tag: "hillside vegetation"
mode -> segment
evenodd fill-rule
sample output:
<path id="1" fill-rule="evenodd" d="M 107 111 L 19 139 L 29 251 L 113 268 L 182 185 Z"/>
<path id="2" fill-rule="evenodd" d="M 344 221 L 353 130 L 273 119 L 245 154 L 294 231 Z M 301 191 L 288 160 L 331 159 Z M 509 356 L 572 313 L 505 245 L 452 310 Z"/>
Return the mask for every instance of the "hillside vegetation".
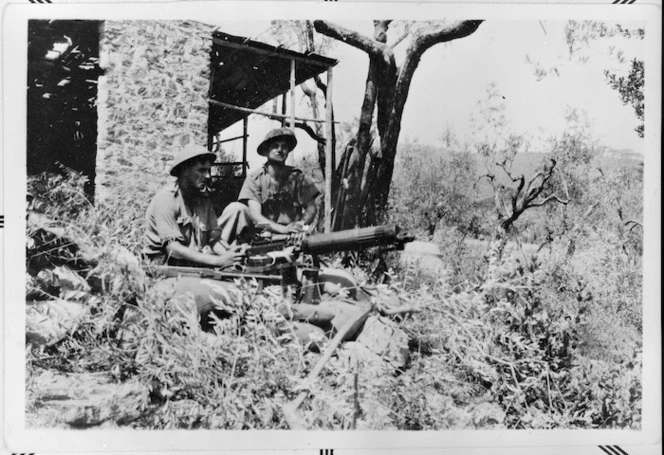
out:
<path id="1" fill-rule="evenodd" d="M 466 154 L 440 155 L 411 143 L 402 149 L 391 201 L 391 220 L 441 248 L 444 267 L 426 271 L 389 257 L 389 284 L 376 284 L 361 256 L 352 255 L 344 261 L 360 281 L 396 293 L 401 305 L 415 307 L 420 311 L 393 320 L 408 335 L 409 363 L 399 367 L 354 353 L 348 346 L 337 350 L 315 382 L 303 381 L 321 356 L 298 343 L 288 320 L 275 310 L 281 301 L 280 293 L 271 287 L 260 293 L 253 283 L 245 283 L 228 310 L 232 317 L 219 322 L 213 334 L 200 331 L 194 312 L 170 307 L 152 288 L 153 280 L 138 272 L 144 201 L 129 205 L 104 202 L 92 207 L 82 191 L 84 179 L 71 172 L 64 176 L 42 175 L 29 180 L 30 202 L 28 230 L 28 311 L 46 315 L 54 300 L 79 304 L 75 325 L 44 342 L 28 329 L 26 418 L 30 427 L 91 427 L 269 429 L 291 429 L 285 410 L 303 389 L 309 391 L 296 417 L 301 427 L 313 429 L 584 428 L 641 428 L 641 233 L 639 229 L 642 178 L 637 167 L 577 175 L 578 198 L 566 207 L 542 207 L 525 217 L 491 280 L 487 278 L 487 250 L 491 233 L 491 210 L 477 203 L 475 166 Z M 66 394 L 77 393 L 78 405 L 66 409 Z"/>

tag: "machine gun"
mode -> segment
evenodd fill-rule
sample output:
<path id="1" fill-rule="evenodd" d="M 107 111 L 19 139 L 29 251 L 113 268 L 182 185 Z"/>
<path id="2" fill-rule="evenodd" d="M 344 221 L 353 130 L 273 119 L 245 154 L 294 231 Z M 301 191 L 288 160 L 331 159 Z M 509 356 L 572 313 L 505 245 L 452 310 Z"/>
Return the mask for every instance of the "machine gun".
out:
<path id="1" fill-rule="evenodd" d="M 360 228 L 327 233 L 321 233 L 308 235 L 301 233 L 282 235 L 274 235 L 268 239 L 260 239 L 252 242 L 246 251 L 244 260 L 239 269 L 230 271 L 196 267 L 156 266 L 153 270 L 158 274 L 172 277 L 181 276 L 194 276 L 202 278 L 221 279 L 244 278 L 258 280 L 261 288 L 266 281 L 280 283 L 286 292 L 291 294 L 294 287 L 297 292 L 296 300 L 312 302 L 318 301 L 320 297 L 317 287 L 319 267 L 316 259 L 317 255 L 375 247 L 380 247 L 383 251 L 402 250 L 405 244 L 414 240 L 414 236 L 403 233 L 397 225 L 384 225 L 374 227 Z M 296 263 L 302 255 L 310 255 L 316 260 L 308 266 Z"/>
<path id="2" fill-rule="evenodd" d="M 415 237 L 402 232 L 397 225 L 380 225 L 382 226 L 351 229 L 328 233 L 323 233 L 307 235 L 302 233 L 275 235 L 268 239 L 253 240 L 246 252 L 248 258 L 275 251 L 283 250 L 290 247 L 294 247 L 293 253 L 315 255 L 368 248 L 377 246 L 381 246 L 383 250 L 401 250 L 407 242 L 413 241 Z"/>

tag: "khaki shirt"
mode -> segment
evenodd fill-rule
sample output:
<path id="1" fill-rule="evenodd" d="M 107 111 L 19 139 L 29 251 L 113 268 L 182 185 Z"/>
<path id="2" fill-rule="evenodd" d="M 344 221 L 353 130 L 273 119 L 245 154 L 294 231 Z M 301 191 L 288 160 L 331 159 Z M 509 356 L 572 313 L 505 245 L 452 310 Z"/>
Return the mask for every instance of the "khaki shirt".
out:
<path id="1" fill-rule="evenodd" d="M 217 219 L 210 200 L 203 196 L 197 197 L 191 207 L 186 205 L 178 185 L 175 183 L 159 191 L 153 198 L 146 212 L 145 229 L 146 248 L 145 253 L 149 255 L 165 254 L 165 246 L 172 241 L 177 241 L 189 248 L 200 251 L 206 246 L 210 244 L 213 230 L 218 231 Z"/>
<path id="2" fill-rule="evenodd" d="M 262 215 L 274 222 L 281 224 L 288 224 L 295 221 L 301 221 L 306 207 L 320 193 L 311 179 L 304 175 L 302 171 L 296 168 L 288 167 L 289 172 L 287 178 L 280 182 L 276 182 L 268 173 L 265 165 L 259 169 L 249 174 L 245 180 L 237 201 L 246 203 L 247 199 L 259 202 L 262 207 Z"/>

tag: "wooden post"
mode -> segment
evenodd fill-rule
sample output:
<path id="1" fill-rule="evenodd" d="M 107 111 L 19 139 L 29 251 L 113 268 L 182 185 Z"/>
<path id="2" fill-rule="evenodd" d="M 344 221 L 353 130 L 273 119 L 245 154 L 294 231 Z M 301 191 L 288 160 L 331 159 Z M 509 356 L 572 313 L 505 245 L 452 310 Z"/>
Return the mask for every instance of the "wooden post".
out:
<path id="1" fill-rule="evenodd" d="M 243 120 L 243 154 L 242 177 L 246 177 L 247 159 L 248 136 L 248 114 Z"/>
<path id="2" fill-rule="evenodd" d="M 290 127 L 294 132 L 295 126 L 295 60 L 291 60 L 290 83 Z"/>
<path id="3" fill-rule="evenodd" d="M 285 93 L 281 95 L 281 113 L 282 117 L 281 122 L 281 127 L 285 127 L 286 125 L 286 121 L 287 115 L 286 117 L 287 109 L 287 100 L 286 93 Z"/>
<path id="4" fill-rule="evenodd" d="M 332 99 L 333 77 L 332 68 L 328 68 L 327 73 L 326 110 L 326 121 L 325 172 L 324 212 L 325 232 L 331 232 L 331 210 L 332 212 L 331 201 L 332 161 L 332 130 L 333 126 L 332 117 Z"/>
<path id="5" fill-rule="evenodd" d="M 291 59 L 290 84 L 290 128 L 294 133 L 295 129 L 295 60 Z M 288 157 L 288 164 L 292 166 L 294 162 L 294 158 L 292 152 Z"/>

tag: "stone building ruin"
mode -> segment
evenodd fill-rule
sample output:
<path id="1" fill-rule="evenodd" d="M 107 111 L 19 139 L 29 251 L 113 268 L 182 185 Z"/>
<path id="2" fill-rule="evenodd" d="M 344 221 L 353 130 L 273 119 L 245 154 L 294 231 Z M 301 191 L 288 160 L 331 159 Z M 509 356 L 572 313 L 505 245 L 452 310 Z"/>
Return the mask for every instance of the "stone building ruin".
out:
<path id="1" fill-rule="evenodd" d="M 244 135 L 232 139 L 243 142 L 243 161 L 219 164 L 227 178 L 223 185 L 231 191 L 222 192 L 218 204 L 222 207 L 232 199 L 246 173 L 246 141 L 248 116 L 268 101 L 282 95 L 282 112 L 271 115 L 273 119 L 294 125 L 293 103 L 288 113 L 286 97 L 302 82 L 329 69 L 336 64 L 336 60 L 313 54 L 303 54 L 225 33 L 201 22 L 178 20 L 148 21 L 30 20 L 28 26 L 28 117 L 27 148 L 28 174 L 36 174 L 45 171 L 58 172 L 61 164 L 84 174 L 90 179 L 86 191 L 96 200 L 133 195 L 146 198 L 168 181 L 169 164 L 178 149 L 190 142 L 207 145 L 208 149 L 218 152 L 221 145 L 220 132 L 238 122 L 244 122 Z"/>

